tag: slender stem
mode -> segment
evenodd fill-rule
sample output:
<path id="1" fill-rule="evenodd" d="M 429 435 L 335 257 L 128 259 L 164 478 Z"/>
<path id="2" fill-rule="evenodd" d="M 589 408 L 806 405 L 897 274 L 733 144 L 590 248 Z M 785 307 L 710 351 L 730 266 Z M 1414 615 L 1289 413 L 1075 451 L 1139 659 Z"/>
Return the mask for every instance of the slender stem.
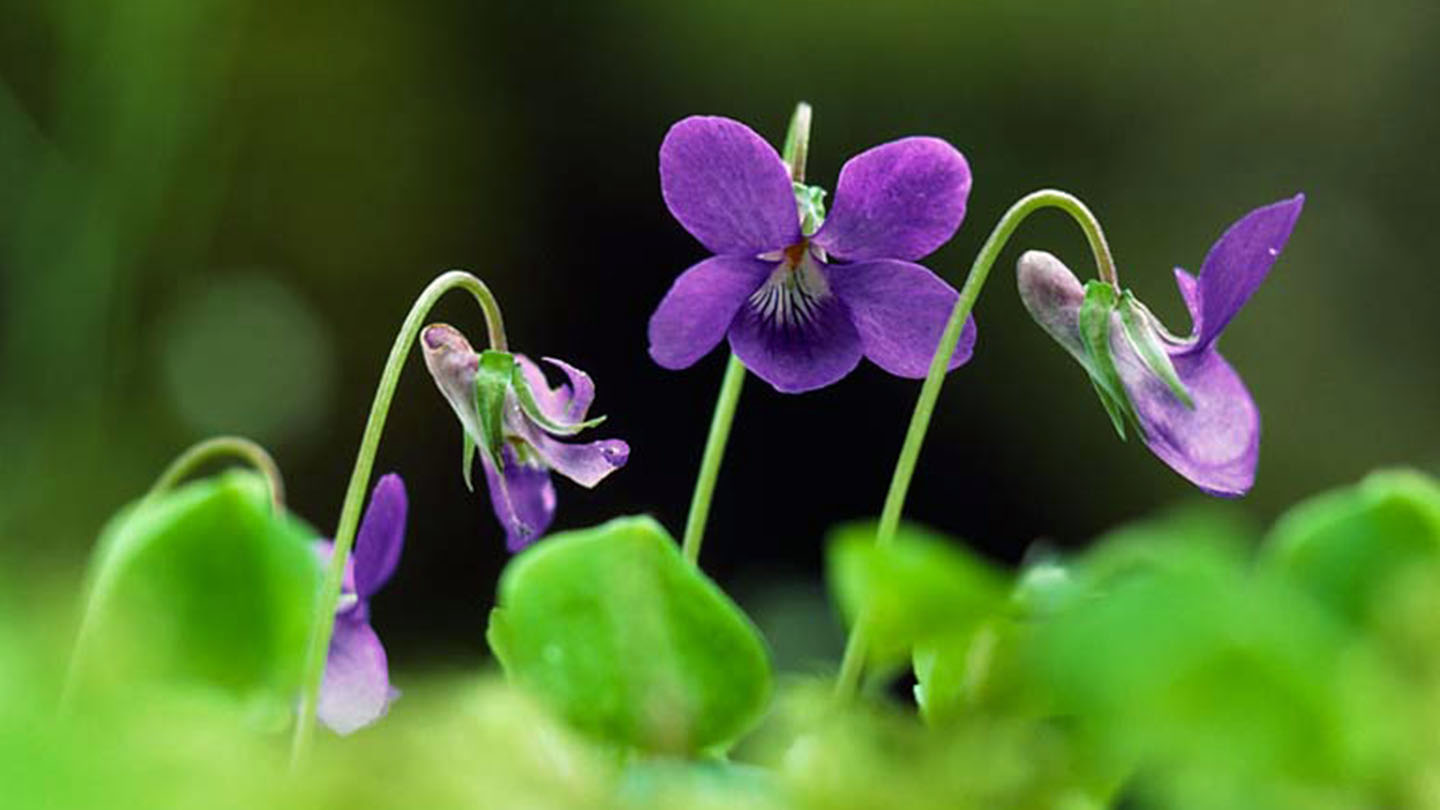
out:
<path id="1" fill-rule="evenodd" d="M 711 503 L 746 373 L 744 364 L 732 352 L 720 388 L 691 502 L 682 543 L 683 557 L 694 565 L 698 562 Z M 803 182 L 810 136 L 812 108 L 803 101 L 796 104 L 783 144 L 782 156 L 793 182 Z"/>
<path id="2" fill-rule="evenodd" d="M 1058 208 L 1071 216 L 1084 232 L 1101 278 L 1118 287 L 1118 279 L 1113 259 L 1099 222 L 1083 202 L 1068 193 L 1047 189 L 1032 193 L 1020 199 L 1002 216 L 975 259 L 945 328 L 915 406 L 883 507 L 876 535 L 876 545 L 887 546 L 893 541 L 923 442 L 948 368 L 964 326 L 993 266 L 1013 233 L 1026 217 L 1042 208 Z M 865 658 L 868 632 L 866 616 L 862 610 L 848 640 L 836 685 L 837 696 L 848 697 L 855 693 Z"/>
<path id="3" fill-rule="evenodd" d="M 170 464 L 152 486 L 146 497 L 154 497 L 171 489 L 201 466 L 217 458 L 228 456 L 236 457 L 248 462 L 266 478 L 272 502 L 277 512 L 284 508 L 284 489 L 282 476 L 275 461 L 265 449 L 250 439 L 237 436 L 219 436 L 204 440 L 188 448 Z"/>
<path id="4" fill-rule="evenodd" d="M 267 451 L 252 440 L 237 436 L 219 436 L 206 439 L 186 449 L 168 465 L 144 497 L 148 501 L 174 488 L 178 483 L 204 465 L 218 458 L 232 456 L 248 462 L 266 479 L 273 509 L 278 513 L 284 509 L 284 485 L 278 466 Z M 106 601 L 115 575 L 114 557 L 102 549 L 88 578 L 80 622 L 62 686 L 60 702 L 61 712 L 65 711 L 69 705 L 84 667 L 85 654 L 101 608 Z"/>
<path id="5" fill-rule="evenodd" d="M 319 694 L 346 562 L 352 547 L 376 453 L 396 387 L 411 348 L 430 309 L 445 292 L 456 288 L 468 290 L 481 306 L 487 325 L 490 348 L 506 352 L 507 347 L 501 315 L 497 302 L 486 285 L 468 272 L 453 270 L 441 275 L 431 282 L 415 301 L 396 336 L 378 384 L 347 489 L 334 539 L 333 550 L 318 602 L 304 664 L 300 706 L 292 740 L 292 768 L 304 758 L 311 743 Z"/>
<path id="6" fill-rule="evenodd" d="M 721 386 L 688 515 L 682 546 L 683 557 L 691 563 L 697 563 L 713 494 L 731 427 L 746 374 L 746 368 L 736 355 L 731 354 Z"/>

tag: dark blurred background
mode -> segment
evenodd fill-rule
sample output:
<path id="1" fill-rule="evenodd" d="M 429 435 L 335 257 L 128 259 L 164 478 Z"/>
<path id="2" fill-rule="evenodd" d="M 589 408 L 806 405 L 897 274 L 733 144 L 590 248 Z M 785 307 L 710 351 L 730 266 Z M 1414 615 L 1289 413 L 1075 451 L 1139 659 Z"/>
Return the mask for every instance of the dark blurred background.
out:
<path id="1" fill-rule="evenodd" d="M 372 393 L 393 334 L 416 293 L 439 271 L 464 266 L 497 291 L 517 349 L 566 358 L 595 375 L 606 434 L 631 442 L 632 463 L 592 493 L 561 481 L 558 528 L 585 526 L 620 513 L 651 512 L 679 534 L 723 365 L 722 351 L 682 374 L 660 370 L 646 356 L 646 319 L 676 275 L 705 253 L 667 214 L 658 191 L 656 149 L 669 123 L 694 112 L 735 116 L 776 142 L 797 99 L 816 107 L 809 177 L 829 189 L 848 155 L 905 134 L 937 134 L 965 152 L 976 175 L 967 220 L 954 240 L 925 263 L 956 285 L 1000 212 L 1026 191 L 1054 185 L 1082 196 L 1104 221 L 1126 283 L 1181 332 L 1189 329 L 1169 269 L 1196 269 L 1213 239 L 1245 211 L 1304 190 L 1310 199 L 1284 259 L 1226 336 L 1224 351 L 1250 384 L 1266 418 L 1259 485 L 1238 508 L 1259 527 L 1297 498 L 1387 464 L 1440 467 L 1435 189 L 1440 187 L 1440 6 L 1431 0 L 1326 0 L 847 2 L 476 2 L 169 0 L 135 2 L 2 0 L 0 39 L 0 563 L 26 580 L 78 588 L 84 559 L 105 516 L 141 492 L 183 446 L 216 431 L 249 434 L 270 447 L 284 469 L 292 509 L 331 532 Z M 1120 444 L 1078 367 L 1028 320 L 1014 293 L 1012 263 L 1022 248 L 1051 249 L 1083 274 L 1092 272 L 1082 238 L 1062 215 L 1046 212 L 1023 226 L 979 303 L 980 340 L 973 362 L 948 380 L 906 514 L 958 535 L 998 560 L 1017 561 L 1036 538 L 1064 547 L 1195 492 L 1135 442 Z M 817 631 L 823 532 L 836 521 L 877 514 L 918 386 L 866 366 L 837 386 L 805 396 L 780 396 L 752 377 L 746 385 L 702 563 L 759 615 L 786 658 L 826 655 L 834 634 Z M 375 604 L 376 622 L 401 667 L 483 657 L 483 620 L 506 552 L 484 495 L 466 493 L 459 474 L 459 428 L 413 356 L 382 443 L 377 471 L 401 471 L 412 493 L 409 541 L 399 577 Z M 481 337 L 481 320 L 462 294 L 434 313 Z"/>

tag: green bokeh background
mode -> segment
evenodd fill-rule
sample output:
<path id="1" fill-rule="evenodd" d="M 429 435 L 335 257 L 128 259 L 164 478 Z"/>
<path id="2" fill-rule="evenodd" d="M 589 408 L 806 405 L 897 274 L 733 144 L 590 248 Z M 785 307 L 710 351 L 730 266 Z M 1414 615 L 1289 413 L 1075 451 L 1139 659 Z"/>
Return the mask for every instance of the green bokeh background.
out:
<path id="1" fill-rule="evenodd" d="M 440 270 L 467 266 L 495 287 L 520 350 L 565 357 L 597 377 L 606 432 L 632 442 L 632 465 L 592 493 L 562 483 L 559 528 L 593 524 L 616 514 L 649 511 L 678 532 L 721 368 L 719 353 L 683 375 L 658 370 L 645 355 L 645 320 L 676 274 L 704 254 L 662 208 L 654 153 L 668 124 L 692 112 L 732 115 L 777 141 L 796 99 L 816 106 L 809 176 L 828 188 L 846 157 L 887 139 L 921 133 L 946 137 L 967 155 L 976 176 L 965 226 L 927 264 L 956 285 L 991 225 L 1018 195 L 1047 185 L 1084 198 L 1104 221 L 1125 282 L 1180 332 L 1187 327 L 1169 269 L 1196 269 L 1213 239 L 1244 211 L 1304 190 L 1310 199 L 1284 259 L 1226 336 L 1223 350 L 1249 383 L 1265 417 L 1259 485 L 1239 509 L 1260 524 L 1301 496 L 1396 462 L 1440 470 L 1440 331 L 1435 188 L 1440 187 L 1440 7 L 1430 0 L 1328 0 L 848 2 L 469 2 L 184 0 L 33 2 L 0 0 L 0 560 L 11 581 L 73 588 L 98 527 L 188 443 L 216 431 L 250 434 L 270 447 L 285 470 L 292 508 L 329 531 L 385 352 L 412 297 Z M 947 383 L 908 513 L 1014 561 L 1036 537 L 1067 545 L 1194 492 L 1136 444 L 1120 445 L 1078 368 L 1025 317 L 1008 271 L 1021 248 L 1046 248 L 1088 273 L 1082 237 L 1057 213 L 1026 224 L 979 302 L 980 342 L 974 361 Z M 875 514 L 918 386 L 866 367 L 833 389 L 793 398 L 748 384 L 715 508 L 705 564 L 754 607 L 818 590 L 822 532 L 833 522 Z M 401 471 L 412 488 L 411 542 L 398 579 L 376 602 L 376 625 L 400 654 L 482 655 L 484 616 L 505 551 L 488 506 L 460 484 L 458 428 L 412 357 L 376 469 Z M 479 335 L 479 320 L 457 296 L 436 313 Z"/>

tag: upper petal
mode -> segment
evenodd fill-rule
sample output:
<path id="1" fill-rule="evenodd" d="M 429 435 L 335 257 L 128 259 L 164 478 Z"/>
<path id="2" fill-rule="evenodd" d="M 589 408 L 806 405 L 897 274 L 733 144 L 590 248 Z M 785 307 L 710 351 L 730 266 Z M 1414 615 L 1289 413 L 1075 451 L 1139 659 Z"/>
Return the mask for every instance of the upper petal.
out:
<path id="1" fill-rule="evenodd" d="M 926 268 L 905 261 L 881 260 L 826 268 L 833 292 L 846 304 L 861 339 L 865 356 L 891 374 L 912 378 L 925 378 L 958 296 L 954 289 Z M 952 370 L 967 362 L 972 354 L 976 336 L 975 322 L 972 316 L 966 322 L 949 366 Z"/>
<path id="2" fill-rule="evenodd" d="M 398 474 L 390 473 L 381 477 L 374 488 L 356 536 L 354 555 L 354 586 L 359 599 L 367 599 L 379 590 L 392 575 L 402 553 L 408 502 L 403 482 Z"/>
<path id="3" fill-rule="evenodd" d="M 843 302 L 831 292 L 814 300 L 810 314 L 802 318 L 779 319 L 767 314 L 754 303 L 748 302 L 740 309 L 729 332 L 729 341 L 732 349 L 748 369 L 783 393 L 797 393 L 821 388 L 841 379 L 857 366 L 863 354 L 861 338 Z"/>
<path id="4" fill-rule="evenodd" d="M 547 357 L 541 359 L 559 369 L 568 377 L 568 383 L 552 389 L 541 368 L 524 355 L 516 354 L 515 359 L 522 372 L 541 411 L 552 421 L 562 425 L 571 426 L 583 422 L 595 395 L 595 388 L 592 378 L 585 372 L 559 359 Z"/>
<path id="5" fill-rule="evenodd" d="M 672 125 L 660 147 L 661 192 L 672 215 L 705 246 L 717 254 L 754 255 L 788 246 L 800 238 L 800 224 L 791 179 L 779 155 L 765 140 L 744 124 L 724 117 L 692 116 Z"/>
<path id="6" fill-rule="evenodd" d="M 316 709 L 318 719 L 328 727 L 340 734 L 348 734 L 373 723 L 385 714 L 394 695 L 390 685 L 386 654 L 377 635 L 367 622 L 345 616 L 338 616 L 335 623 Z"/>
<path id="7" fill-rule="evenodd" d="M 698 263 L 679 276 L 650 319 L 648 332 L 651 357 L 661 366 L 670 369 L 686 368 L 708 353 L 725 335 L 739 308 L 764 281 L 774 264 L 749 258 L 717 256 Z"/>
<path id="8" fill-rule="evenodd" d="M 435 383 L 461 422 L 465 430 L 478 442 L 483 435 L 475 400 L 475 380 L 480 358 L 463 334 L 447 324 L 436 324 L 425 327 L 421 334 L 421 344 L 426 365 Z"/>
<path id="9" fill-rule="evenodd" d="M 487 456 L 481 455 L 482 466 L 485 472 L 493 510 L 506 533 L 508 550 L 518 552 L 544 534 L 552 522 L 556 507 L 556 495 L 548 470 L 538 464 L 521 461 L 508 443 L 502 450 L 503 471 L 497 471 Z"/>
<path id="10" fill-rule="evenodd" d="M 1196 341 L 1191 351 L 1202 352 L 1211 346 L 1229 322 L 1263 281 L 1286 244 L 1303 207 L 1304 195 L 1300 194 L 1290 199 L 1256 209 L 1232 225 L 1211 248 L 1201 268 L 1198 288 L 1201 316 L 1197 325 Z"/>
<path id="11" fill-rule="evenodd" d="M 1171 355 L 1176 371 L 1194 399 L 1193 410 L 1182 404 L 1162 381 L 1147 371 L 1129 348 L 1117 344 L 1116 363 L 1139 418 L 1147 446 L 1164 462 L 1207 493 L 1231 498 L 1245 494 L 1253 485 L 1258 461 L 1260 425 L 1259 411 L 1240 377 L 1217 351 L 1182 352 Z"/>
<path id="12" fill-rule="evenodd" d="M 936 250 L 954 234 L 963 219 L 972 176 L 964 156 L 946 141 L 931 137 L 909 137 L 875 147 L 847 161 L 840 174 L 832 208 L 813 241 L 835 256 L 855 261 L 886 258 L 916 260 Z"/>

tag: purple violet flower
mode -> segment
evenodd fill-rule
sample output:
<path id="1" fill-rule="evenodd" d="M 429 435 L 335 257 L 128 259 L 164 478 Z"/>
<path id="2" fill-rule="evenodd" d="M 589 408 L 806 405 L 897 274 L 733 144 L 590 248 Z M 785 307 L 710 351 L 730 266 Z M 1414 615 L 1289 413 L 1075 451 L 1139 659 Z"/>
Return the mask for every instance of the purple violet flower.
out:
<path id="1" fill-rule="evenodd" d="M 592 379 L 584 372 L 558 359 L 541 358 L 565 374 L 569 382 L 552 389 L 540 367 L 521 354 L 512 357 L 519 374 L 505 392 L 500 429 L 499 465 L 485 452 L 478 453 L 485 473 L 494 511 L 506 533 L 508 550 L 516 553 L 543 535 L 552 522 L 556 508 L 556 496 L 550 473 L 551 469 L 587 488 L 591 488 L 628 461 L 629 445 L 618 438 L 581 444 L 557 441 L 554 436 L 571 436 L 601 420 L 585 419 L 596 392 Z M 421 340 L 428 369 L 474 446 L 485 446 L 485 433 L 475 391 L 482 358 L 460 332 L 446 324 L 426 326 Z M 470 460 L 468 452 L 464 467 L 468 482 Z"/>
<path id="2" fill-rule="evenodd" d="M 1161 460 L 1209 494 L 1225 497 L 1242 496 L 1252 487 L 1258 462 L 1260 424 L 1259 411 L 1243 381 L 1215 347 L 1221 333 L 1265 278 L 1287 242 L 1303 206 L 1304 194 L 1254 210 L 1232 225 L 1209 250 L 1197 279 L 1178 267 L 1174 274 L 1193 323 L 1192 334 L 1184 339 L 1173 336 L 1142 306 L 1143 324 L 1173 365 L 1174 372 L 1194 402 L 1189 407 L 1144 359 L 1142 351 L 1126 333 L 1119 313 L 1111 313 L 1110 345 L 1114 363 L 1148 448 Z M 1082 341 L 1078 324 L 1085 291 L 1071 271 L 1052 254 L 1032 250 L 1021 257 L 1018 268 L 1020 294 L 1033 318 L 1095 376 L 1094 365 Z"/>
<path id="3" fill-rule="evenodd" d="M 732 350 L 750 370 L 781 392 L 796 393 L 824 387 L 846 376 L 865 356 L 892 375 L 924 378 L 958 294 L 952 287 L 915 261 L 933 252 L 955 233 L 963 217 L 972 177 L 964 157 L 945 141 L 930 137 L 909 137 L 871 148 L 843 165 L 830 215 L 822 220 L 819 190 L 793 183 L 781 156 L 754 131 L 733 119 L 696 116 L 675 123 L 659 149 L 662 195 L 672 215 L 714 255 L 680 274 L 649 322 L 650 355 L 662 367 L 679 370 L 695 363 L 727 336 Z M 951 369 L 969 360 L 977 334 L 973 319 L 966 323 Z"/>
<path id="4" fill-rule="evenodd" d="M 374 488 L 356 536 L 353 553 L 347 561 L 317 708 L 317 718 L 336 733 L 349 734 L 382 718 L 399 693 L 390 686 L 386 652 L 370 623 L 369 600 L 392 576 L 402 552 L 408 499 L 400 476 L 392 473 L 381 477 Z M 334 544 L 329 540 L 316 540 L 316 549 L 324 564 L 329 564 Z"/>

